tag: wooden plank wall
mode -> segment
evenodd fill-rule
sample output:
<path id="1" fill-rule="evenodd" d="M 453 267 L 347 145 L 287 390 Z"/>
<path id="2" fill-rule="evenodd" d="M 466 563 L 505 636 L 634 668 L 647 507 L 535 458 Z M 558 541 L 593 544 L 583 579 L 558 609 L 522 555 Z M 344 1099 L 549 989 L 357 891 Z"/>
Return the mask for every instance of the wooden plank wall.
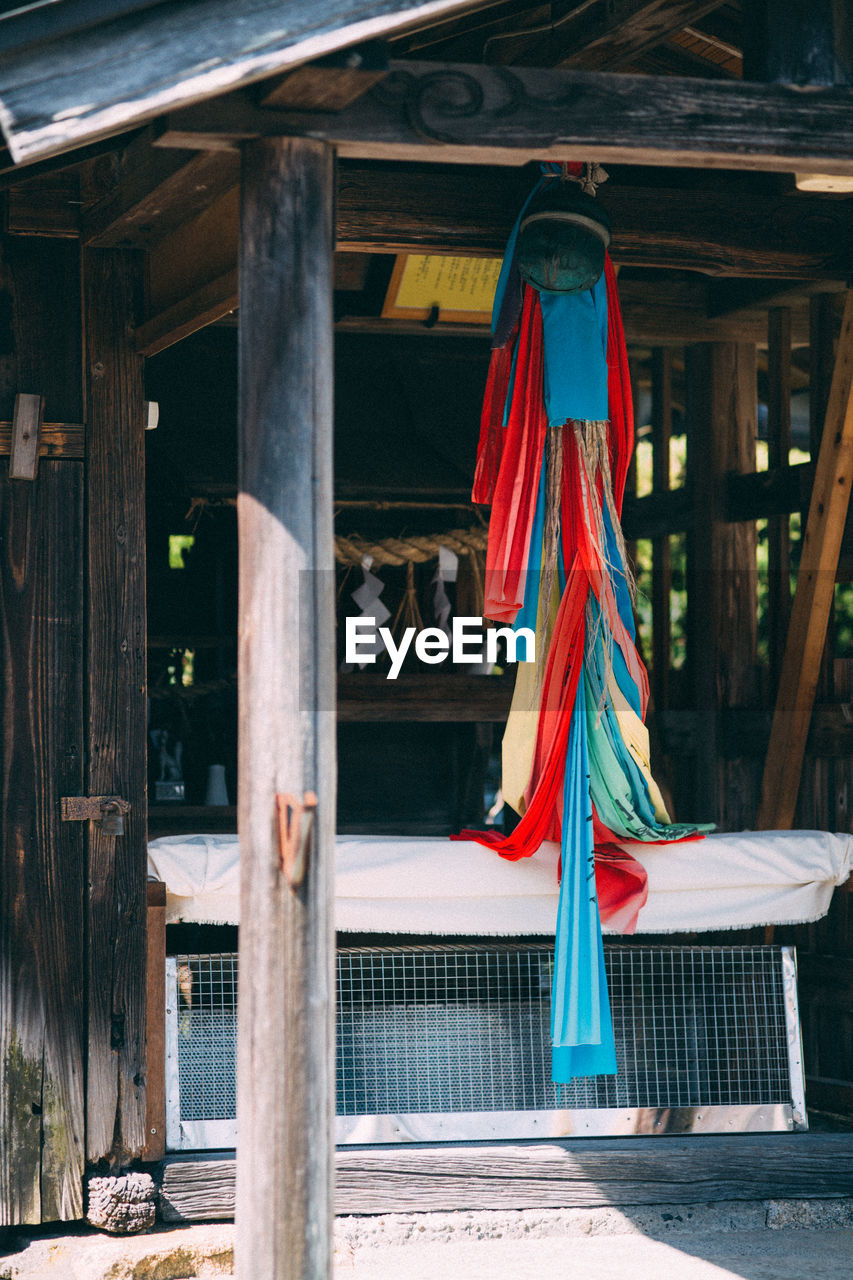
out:
<path id="1" fill-rule="evenodd" d="M 83 463 L 44 459 L 35 482 L 8 480 L 8 462 L 0 460 L 0 706 L 3 728 L 3 768 L 0 788 L 0 1225 L 79 1218 L 83 1211 L 85 1033 L 84 914 L 85 854 L 81 827 L 59 821 L 59 798 L 83 790 Z M 0 334 L 4 401 L 18 389 L 46 395 L 48 416 L 80 420 L 79 371 L 80 331 L 77 248 L 71 244 L 30 241 L 3 245 L 1 304 L 8 305 L 9 329 Z"/>

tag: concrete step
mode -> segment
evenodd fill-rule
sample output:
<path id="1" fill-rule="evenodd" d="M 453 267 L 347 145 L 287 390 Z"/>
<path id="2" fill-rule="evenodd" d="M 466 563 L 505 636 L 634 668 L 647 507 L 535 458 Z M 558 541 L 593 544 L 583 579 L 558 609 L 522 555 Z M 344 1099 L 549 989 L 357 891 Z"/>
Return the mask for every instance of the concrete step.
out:
<path id="1" fill-rule="evenodd" d="M 397 1214 L 336 1219 L 334 1280 L 542 1280 L 547 1273 L 586 1280 L 770 1280 L 802 1280 L 812 1274 L 824 1280 L 850 1280 L 853 1275 L 853 1197 L 845 1199 L 590 1209 Z M 139 1237 L 110 1237 L 88 1229 L 17 1237 L 15 1250 L 0 1256 L 0 1280 L 234 1280 L 234 1224 L 222 1223 L 158 1229 Z"/>

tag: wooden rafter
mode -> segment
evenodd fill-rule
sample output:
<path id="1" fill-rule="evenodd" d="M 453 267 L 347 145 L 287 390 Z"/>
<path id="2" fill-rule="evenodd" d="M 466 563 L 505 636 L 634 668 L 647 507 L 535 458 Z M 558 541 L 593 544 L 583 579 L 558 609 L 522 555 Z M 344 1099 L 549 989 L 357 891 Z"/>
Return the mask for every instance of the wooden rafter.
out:
<path id="1" fill-rule="evenodd" d="M 570 29 L 569 44 L 564 45 L 564 55 L 557 60 L 560 66 L 601 70 L 612 70 L 659 44 L 686 26 L 698 21 L 719 5 L 719 0 L 617 0 L 616 4 L 603 5 L 588 11 L 579 30 Z"/>

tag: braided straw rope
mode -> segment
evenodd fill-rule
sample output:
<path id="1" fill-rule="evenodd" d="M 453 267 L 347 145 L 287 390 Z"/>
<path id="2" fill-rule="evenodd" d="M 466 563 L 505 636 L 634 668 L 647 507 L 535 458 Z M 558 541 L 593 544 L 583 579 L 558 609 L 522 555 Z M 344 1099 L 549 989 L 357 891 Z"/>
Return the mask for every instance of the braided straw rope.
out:
<path id="1" fill-rule="evenodd" d="M 400 566 L 411 563 L 424 563 L 438 556 L 440 547 L 444 546 L 460 556 L 467 556 L 486 550 L 488 533 L 484 527 L 467 530 L 458 529 L 435 535 L 412 535 L 405 538 L 389 538 L 374 542 L 360 538 L 348 538 L 340 535 L 335 538 L 335 554 L 338 562 L 356 566 L 361 564 L 365 556 L 371 556 L 375 566 Z"/>

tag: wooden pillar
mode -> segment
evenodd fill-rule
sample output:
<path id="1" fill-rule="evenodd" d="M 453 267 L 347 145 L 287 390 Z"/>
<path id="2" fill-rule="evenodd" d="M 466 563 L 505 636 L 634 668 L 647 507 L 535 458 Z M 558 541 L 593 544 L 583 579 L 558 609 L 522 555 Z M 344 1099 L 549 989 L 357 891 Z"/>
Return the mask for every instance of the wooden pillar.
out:
<path id="1" fill-rule="evenodd" d="M 809 352 L 809 402 L 810 452 L 812 461 L 816 463 L 820 453 L 835 365 L 836 295 L 824 293 L 815 295 L 810 299 Z M 834 640 L 834 592 L 827 625 L 816 694 L 819 699 L 831 701 L 834 696 L 833 678 Z M 801 538 L 805 536 L 808 512 L 803 511 L 801 518 Z"/>
<path id="2" fill-rule="evenodd" d="M 721 712 L 726 708 L 751 705 L 755 695 L 757 622 L 756 591 L 756 535 L 754 522 L 728 523 L 725 516 L 725 479 L 728 473 L 754 471 L 756 423 L 756 349 L 748 344 L 714 343 L 686 348 L 688 444 L 688 482 L 693 488 L 696 519 L 688 539 L 688 651 L 697 724 L 696 812 L 689 814 L 695 820 L 715 820 L 726 830 L 751 825 L 757 798 L 748 772 L 739 761 L 722 762 Z"/>
<path id="3" fill-rule="evenodd" d="M 756 824 L 759 829 L 789 828 L 793 823 L 807 736 L 833 597 L 842 537 L 853 480 L 853 292 L 848 292 L 804 537 L 796 587 L 763 780 L 761 806 Z"/>
<path id="4" fill-rule="evenodd" d="M 92 1161 L 108 1158 L 122 1162 L 140 1156 L 146 1144 L 145 1045 L 147 896 L 147 694 L 144 405 L 143 363 L 134 346 L 134 326 L 142 285 L 142 255 L 126 250 L 87 250 L 83 256 L 85 419 L 87 425 L 88 625 L 87 684 L 89 795 L 118 795 L 132 805 L 121 836 L 105 834 L 100 825 L 89 821 L 88 902 L 87 930 L 89 1029 L 87 1088 L 87 1158 Z"/>
<path id="5" fill-rule="evenodd" d="M 770 470 L 788 467 L 791 441 L 791 314 L 788 308 L 770 308 L 768 315 L 768 458 Z M 768 612 L 769 664 L 773 696 L 777 692 L 791 607 L 790 584 L 790 518 L 786 513 L 770 517 L 768 521 Z"/>
<path id="6" fill-rule="evenodd" d="M 335 650 L 332 479 L 332 269 L 333 151 L 319 141 L 286 138 L 248 144 L 243 158 L 240 261 L 239 593 L 239 803 L 242 881 L 241 901 L 236 1264 L 239 1280 L 321 1280 L 331 1273 L 334 1046 L 334 950 L 332 888 L 335 821 Z M 275 796 L 289 794 L 300 802 L 311 791 L 318 799 L 303 881 L 293 887 L 282 872 Z"/>
<path id="7" fill-rule="evenodd" d="M 655 711 L 660 714 L 667 710 L 669 703 L 670 634 L 671 560 L 669 535 L 664 534 L 653 539 L 653 575 L 652 584 L 653 640 L 652 679 Z M 670 448 L 672 417 L 671 377 L 672 373 L 672 353 L 670 348 L 654 349 L 652 360 L 653 493 L 667 493 L 670 488 Z"/>

